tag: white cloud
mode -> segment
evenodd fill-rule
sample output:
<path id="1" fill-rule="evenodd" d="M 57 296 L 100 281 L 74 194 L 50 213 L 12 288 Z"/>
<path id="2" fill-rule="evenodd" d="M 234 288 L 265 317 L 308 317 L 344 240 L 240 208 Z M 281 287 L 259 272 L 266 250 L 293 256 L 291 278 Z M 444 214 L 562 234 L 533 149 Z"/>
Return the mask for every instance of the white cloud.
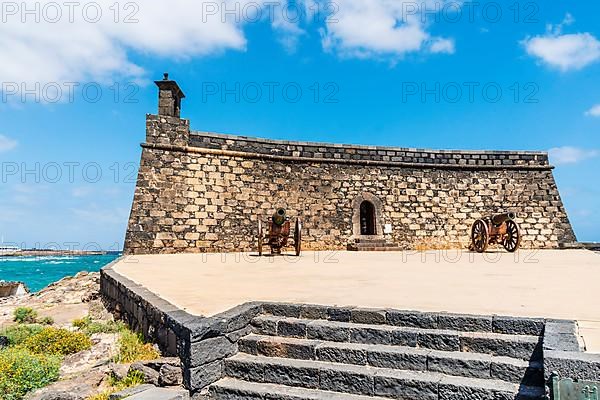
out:
<path id="1" fill-rule="evenodd" d="M 433 53 L 440 53 L 455 54 L 455 42 L 451 39 L 438 38 L 434 39 L 430 45 L 430 51 Z"/>
<path id="2" fill-rule="evenodd" d="M 564 27 L 573 24 L 574 18 L 568 13 L 562 23 L 555 25 L 548 25 L 546 34 L 528 38 L 522 41 L 527 53 L 550 66 L 564 71 L 581 69 L 599 60 L 600 60 L 600 42 L 596 37 L 589 33 L 562 34 Z"/>
<path id="3" fill-rule="evenodd" d="M 593 150 L 583 149 L 575 147 L 569 146 L 560 147 L 549 149 L 549 156 L 552 162 L 557 165 L 572 164 L 578 163 L 588 159 L 596 157 L 600 154 L 597 150 Z"/>
<path id="4" fill-rule="evenodd" d="M 0 134 L 0 153 L 3 152 L 9 151 L 13 149 L 18 145 L 17 141 L 5 136 Z"/>
<path id="5" fill-rule="evenodd" d="M 95 23 L 90 22 L 95 18 L 95 6 L 84 10 L 83 2 L 71 9 L 61 2 L 51 4 L 57 4 L 63 15 L 57 22 L 52 22 L 56 15 L 52 10 L 44 12 L 46 3 L 33 0 L 13 3 L 17 9 L 14 14 L 4 12 L 0 30 L 0 54 L 11 55 L 2 58 L 0 65 L 0 75 L 3 83 L 15 83 L 19 86 L 17 94 L 24 88 L 34 91 L 38 82 L 42 87 L 48 83 L 83 82 L 109 83 L 123 77 L 138 80 L 147 78 L 145 71 L 136 61 L 135 56 L 156 56 L 165 58 L 169 62 L 210 55 L 228 50 L 244 51 L 247 43 L 242 27 L 249 21 L 245 12 L 251 8 L 246 5 L 267 2 L 248 0 L 225 0 L 217 2 L 210 0 L 150 0 L 141 2 L 117 3 L 112 0 L 98 0 L 92 3 L 98 6 L 102 13 L 101 19 Z M 35 22 L 36 15 L 22 15 L 25 7 L 31 10 L 37 8 L 40 21 Z M 5 93 L 16 90 L 12 86 L 1 88 Z M 116 23 L 115 4 L 120 10 Z M 227 10 L 234 10 L 234 14 L 227 14 Z M 124 22 L 127 17 L 131 17 L 129 23 Z M 284 29 L 282 23 L 275 28 Z M 267 10 L 266 4 L 262 10 Z"/>
<path id="6" fill-rule="evenodd" d="M 586 116 L 595 117 L 600 117 L 600 104 L 596 104 L 598 105 L 595 105 L 587 111 L 585 113 Z"/>
<path id="7" fill-rule="evenodd" d="M 429 0 L 418 3 L 411 1 L 389 0 L 336 0 L 337 12 L 326 21 L 326 28 L 322 30 L 322 45 L 327 50 L 335 51 L 344 56 L 355 57 L 359 58 L 389 56 L 399 58 L 409 53 L 414 53 L 426 50 L 436 53 L 444 52 L 449 53 L 454 53 L 454 42 L 448 38 L 434 37 L 427 31 L 427 24 L 422 11 L 436 9 L 435 4 Z M 437 1 L 438 9 L 441 4 Z"/>

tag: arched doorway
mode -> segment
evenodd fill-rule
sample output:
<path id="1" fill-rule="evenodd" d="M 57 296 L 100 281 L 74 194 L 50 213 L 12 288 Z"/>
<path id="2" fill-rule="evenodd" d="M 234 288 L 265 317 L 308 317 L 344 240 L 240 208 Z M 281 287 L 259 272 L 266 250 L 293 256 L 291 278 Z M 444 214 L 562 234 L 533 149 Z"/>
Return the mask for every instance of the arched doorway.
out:
<path id="1" fill-rule="evenodd" d="M 367 200 L 364 200 L 360 205 L 360 234 L 367 236 L 372 236 L 377 234 L 376 225 L 376 220 L 375 209 L 374 204 Z"/>
<path id="2" fill-rule="evenodd" d="M 382 203 L 376 196 L 366 192 L 364 192 L 355 197 L 352 203 L 352 239 L 366 239 L 371 240 L 384 238 L 383 227 L 384 229 L 382 214 Z"/>

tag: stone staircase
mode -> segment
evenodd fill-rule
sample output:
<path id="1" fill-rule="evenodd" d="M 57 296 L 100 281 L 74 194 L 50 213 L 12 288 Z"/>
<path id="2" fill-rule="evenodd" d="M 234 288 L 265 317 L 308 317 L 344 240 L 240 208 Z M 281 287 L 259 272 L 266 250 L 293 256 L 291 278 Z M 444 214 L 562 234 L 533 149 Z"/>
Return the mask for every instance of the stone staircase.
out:
<path id="1" fill-rule="evenodd" d="M 370 239 L 366 239 L 361 239 L 353 239 L 355 240 L 347 245 L 347 250 L 352 251 L 376 251 L 380 252 L 385 251 L 396 251 L 400 250 L 396 244 L 387 242 L 385 239 L 376 238 Z"/>
<path id="2" fill-rule="evenodd" d="M 337 318 L 335 314 L 322 319 L 291 318 L 286 316 L 260 315 L 253 319 L 254 333 L 239 339 L 239 353 L 223 361 L 223 378 L 209 387 L 208 398 L 218 400 L 258 399 L 313 400 L 337 399 L 474 400 L 543 399 L 545 394 L 541 344 L 543 323 L 535 320 L 514 320 L 509 324 L 486 317 L 404 312 L 353 310 L 351 318 Z"/>

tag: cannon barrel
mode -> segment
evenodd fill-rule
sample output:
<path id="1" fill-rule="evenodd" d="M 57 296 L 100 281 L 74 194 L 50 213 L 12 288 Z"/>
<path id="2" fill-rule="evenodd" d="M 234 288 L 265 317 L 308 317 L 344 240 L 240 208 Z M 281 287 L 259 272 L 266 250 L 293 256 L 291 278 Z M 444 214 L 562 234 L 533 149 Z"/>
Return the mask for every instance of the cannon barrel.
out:
<path id="1" fill-rule="evenodd" d="M 282 208 L 278 208 L 275 212 L 272 217 L 272 220 L 276 225 L 281 226 L 285 223 L 286 219 L 286 210 Z"/>
<path id="2" fill-rule="evenodd" d="M 514 220 L 516 218 L 516 214 L 513 212 L 509 212 L 507 213 L 501 214 L 491 217 L 491 219 L 494 225 L 500 225 L 510 220 Z"/>

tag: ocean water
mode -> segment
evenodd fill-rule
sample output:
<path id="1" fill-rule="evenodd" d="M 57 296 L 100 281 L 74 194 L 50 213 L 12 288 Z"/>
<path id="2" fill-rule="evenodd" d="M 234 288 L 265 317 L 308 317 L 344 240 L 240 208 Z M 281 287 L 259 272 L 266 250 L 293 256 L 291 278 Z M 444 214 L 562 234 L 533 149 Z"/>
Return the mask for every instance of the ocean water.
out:
<path id="1" fill-rule="evenodd" d="M 116 259 L 120 254 L 113 253 L 104 255 L 74 256 L 0 257 L 0 280 L 25 282 L 28 287 L 32 292 L 39 291 L 51 283 L 55 282 L 67 276 L 72 276 L 82 271 L 93 272 L 97 272 L 104 266 Z"/>

